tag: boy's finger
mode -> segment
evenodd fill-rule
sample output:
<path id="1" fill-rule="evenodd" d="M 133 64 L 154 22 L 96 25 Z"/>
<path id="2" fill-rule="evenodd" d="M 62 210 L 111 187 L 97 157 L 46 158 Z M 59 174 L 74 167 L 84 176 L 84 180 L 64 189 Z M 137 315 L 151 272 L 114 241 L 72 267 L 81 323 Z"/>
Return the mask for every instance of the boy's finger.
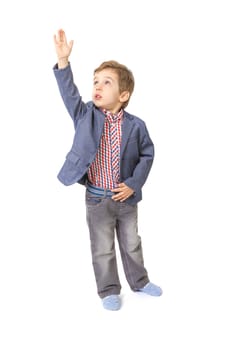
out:
<path id="1" fill-rule="evenodd" d="M 64 30 L 60 29 L 58 33 L 59 35 L 59 40 L 65 42 L 66 42 L 66 38 Z"/>
<path id="2" fill-rule="evenodd" d="M 112 191 L 110 192 L 115 192 L 113 193 L 118 192 L 120 191 L 120 188 L 115 188 L 110 190 Z"/>
<path id="3" fill-rule="evenodd" d="M 56 35 L 53 36 L 54 40 L 54 42 L 57 46 L 58 43 Z"/>

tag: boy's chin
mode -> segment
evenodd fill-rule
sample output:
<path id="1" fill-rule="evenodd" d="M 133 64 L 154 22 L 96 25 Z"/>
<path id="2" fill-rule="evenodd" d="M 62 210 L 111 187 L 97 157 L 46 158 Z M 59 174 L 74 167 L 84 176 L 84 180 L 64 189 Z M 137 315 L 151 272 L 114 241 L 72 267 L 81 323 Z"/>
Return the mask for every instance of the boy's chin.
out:
<path id="1" fill-rule="evenodd" d="M 104 108 L 103 104 L 99 101 L 94 100 L 93 102 L 96 107 L 100 108 Z"/>
<path id="2" fill-rule="evenodd" d="M 97 101 L 93 102 L 96 107 L 100 109 L 104 109 L 108 110 L 108 107 L 101 103 L 98 103 L 98 101 L 96 102 Z"/>

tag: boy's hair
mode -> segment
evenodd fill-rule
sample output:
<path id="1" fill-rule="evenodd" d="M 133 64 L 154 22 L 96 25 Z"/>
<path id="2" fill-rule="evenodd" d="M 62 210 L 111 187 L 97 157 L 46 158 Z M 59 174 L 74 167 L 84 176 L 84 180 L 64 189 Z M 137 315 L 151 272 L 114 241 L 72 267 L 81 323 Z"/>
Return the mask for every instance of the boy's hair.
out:
<path id="1" fill-rule="evenodd" d="M 129 101 L 134 89 L 134 77 L 132 73 L 125 65 L 121 64 L 116 61 L 112 60 L 108 61 L 106 61 L 102 63 L 99 67 L 94 70 L 94 74 L 101 71 L 105 69 L 110 69 L 114 70 L 118 77 L 119 87 L 120 94 L 121 92 L 128 91 L 129 93 L 129 99 L 122 104 L 122 108 L 124 108 L 128 105 Z"/>

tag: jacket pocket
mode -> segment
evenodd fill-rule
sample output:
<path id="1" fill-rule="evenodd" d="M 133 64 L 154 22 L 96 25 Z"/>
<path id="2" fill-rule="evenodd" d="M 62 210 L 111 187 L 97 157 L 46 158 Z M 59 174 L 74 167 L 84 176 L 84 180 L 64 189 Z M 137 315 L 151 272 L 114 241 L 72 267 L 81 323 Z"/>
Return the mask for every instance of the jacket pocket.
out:
<path id="1" fill-rule="evenodd" d="M 129 138 L 127 143 L 129 144 L 130 143 L 138 143 L 138 137 L 136 136 L 131 137 Z"/>
<path id="2" fill-rule="evenodd" d="M 80 159 L 79 155 L 72 151 L 71 151 L 67 154 L 66 158 L 74 164 L 77 165 Z"/>

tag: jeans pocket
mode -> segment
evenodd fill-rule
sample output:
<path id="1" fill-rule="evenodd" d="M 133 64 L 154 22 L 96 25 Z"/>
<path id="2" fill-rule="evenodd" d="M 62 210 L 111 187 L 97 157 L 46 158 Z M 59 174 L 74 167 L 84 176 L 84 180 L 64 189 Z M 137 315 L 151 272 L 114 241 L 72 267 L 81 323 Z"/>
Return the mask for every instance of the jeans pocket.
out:
<path id="1" fill-rule="evenodd" d="M 94 207 L 98 206 L 102 203 L 104 199 L 103 197 L 99 197 L 86 195 L 86 205 L 89 207 Z"/>

